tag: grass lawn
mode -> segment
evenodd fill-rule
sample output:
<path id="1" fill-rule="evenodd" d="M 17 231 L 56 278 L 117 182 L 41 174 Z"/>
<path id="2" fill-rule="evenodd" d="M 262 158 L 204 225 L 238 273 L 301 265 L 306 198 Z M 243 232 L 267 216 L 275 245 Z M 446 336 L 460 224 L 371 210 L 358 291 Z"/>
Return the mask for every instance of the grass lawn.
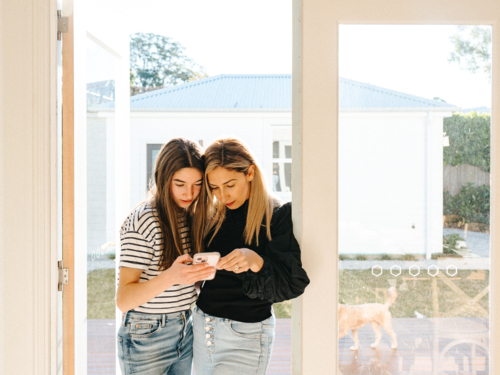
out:
<path id="1" fill-rule="evenodd" d="M 115 319 L 115 269 L 100 269 L 90 272 L 87 276 L 87 319 Z"/>
<path id="2" fill-rule="evenodd" d="M 415 278 L 409 274 L 408 270 L 404 271 L 397 277 L 392 276 L 389 272 L 385 272 L 379 277 L 372 276 L 371 270 L 340 270 L 339 303 L 346 304 L 384 303 L 387 295 L 387 289 L 392 286 L 397 287 L 398 297 L 390 309 L 393 317 L 402 318 L 415 317 L 415 311 L 428 317 L 489 317 L 489 271 L 463 270 L 458 272 L 455 276 L 451 277 L 440 271 L 440 275 L 431 278 L 424 268 Z M 470 299 L 477 299 L 476 303 L 469 303 Z"/>
<path id="3" fill-rule="evenodd" d="M 115 315 L 115 269 L 102 269 L 90 272 L 87 277 L 87 319 L 114 319 Z M 276 317 L 277 318 L 291 318 L 291 301 L 286 301 L 281 303 L 273 305 Z"/>

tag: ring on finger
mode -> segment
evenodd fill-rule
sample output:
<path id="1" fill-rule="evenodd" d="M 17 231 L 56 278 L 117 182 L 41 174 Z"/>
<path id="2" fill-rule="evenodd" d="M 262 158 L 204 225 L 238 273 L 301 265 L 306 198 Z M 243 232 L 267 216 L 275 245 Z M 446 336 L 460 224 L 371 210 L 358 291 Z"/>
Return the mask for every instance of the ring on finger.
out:
<path id="1" fill-rule="evenodd" d="M 234 267 L 236 271 L 238 271 L 240 267 L 239 268 L 238 262 Z"/>

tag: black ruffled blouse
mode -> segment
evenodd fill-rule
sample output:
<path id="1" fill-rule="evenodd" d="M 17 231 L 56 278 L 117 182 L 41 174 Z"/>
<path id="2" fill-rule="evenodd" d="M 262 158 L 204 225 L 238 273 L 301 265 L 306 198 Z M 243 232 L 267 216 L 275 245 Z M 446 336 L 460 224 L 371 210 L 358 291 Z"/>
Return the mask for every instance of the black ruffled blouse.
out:
<path id="1" fill-rule="evenodd" d="M 248 199 L 242 206 L 234 210 L 227 209 L 225 221 L 208 247 L 207 244 L 212 235 L 208 234 L 205 252 L 219 252 L 222 258 L 237 248 L 248 248 L 259 254 L 264 259 L 264 264 L 261 270 L 256 273 L 250 270 L 239 274 L 218 269 L 214 280 L 206 281 L 201 291 L 197 304 L 205 313 L 215 316 L 243 322 L 259 322 L 271 317 L 271 304 L 291 299 L 301 295 L 309 283 L 309 279 L 301 264 L 300 247 L 293 234 L 293 228 L 291 214 L 291 203 L 287 203 L 274 209 L 271 224 L 271 231 L 272 241 L 268 240 L 265 227 L 261 228 L 259 236 L 259 246 L 254 242 L 250 245 L 246 244 L 243 236 L 248 208 Z"/>

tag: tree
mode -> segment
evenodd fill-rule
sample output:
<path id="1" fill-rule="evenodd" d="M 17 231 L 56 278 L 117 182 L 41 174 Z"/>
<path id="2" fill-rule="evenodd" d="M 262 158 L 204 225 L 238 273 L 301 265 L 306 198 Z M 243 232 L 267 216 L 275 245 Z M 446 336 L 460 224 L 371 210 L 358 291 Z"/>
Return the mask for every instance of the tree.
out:
<path id="1" fill-rule="evenodd" d="M 174 41 L 168 37 L 151 33 L 137 33 L 131 35 L 130 48 L 130 69 L 131 95 L 166 87 L 171 86 L 205 77 L 207 76 L 203 67 L 198 65 L 184 54 L 184 47 L 179 43 Z"/>
<path id="2" fill-rule="evenodd" d="M 491 48 L 492 34 L 491 27 L 487 26 L 457 26 L 457 32 L 450 37 L 455 49 L 451 52 L 448 61 L 458 63 L 462 69 L 468 70 L 475 73 L 479 70 L 486 72 L 491 79 Z"/>

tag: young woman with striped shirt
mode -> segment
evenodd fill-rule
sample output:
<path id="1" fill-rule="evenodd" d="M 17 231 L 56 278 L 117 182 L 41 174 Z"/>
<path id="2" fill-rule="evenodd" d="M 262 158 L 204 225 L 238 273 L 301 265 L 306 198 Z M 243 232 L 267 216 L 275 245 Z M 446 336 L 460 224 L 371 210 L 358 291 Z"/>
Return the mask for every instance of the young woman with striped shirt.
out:
<path id="1" fill-rule="evenodd" d="M 193 331 L 190 306 L 198 297 L 193 283 L 211 276 L 216 270 L 205 265 L 186 265 L 192 261 L 191 254 L 202 250 L 205 215 L 205 205 L 200 194 L 202 188 L 204 168 L 201 148 L 194 142 L 183 138 L 176 138 L 164 145 L 159 153 L 155 164 L 154 181 L 149 191 L 148 199 L 131 212 L 121 228 L 120 274 L 117 295 L 117 306 L 124 314 L 118 334 L 118 355 L 122 374 L 158 375 L 162 374 L 191 375 Z"/>

